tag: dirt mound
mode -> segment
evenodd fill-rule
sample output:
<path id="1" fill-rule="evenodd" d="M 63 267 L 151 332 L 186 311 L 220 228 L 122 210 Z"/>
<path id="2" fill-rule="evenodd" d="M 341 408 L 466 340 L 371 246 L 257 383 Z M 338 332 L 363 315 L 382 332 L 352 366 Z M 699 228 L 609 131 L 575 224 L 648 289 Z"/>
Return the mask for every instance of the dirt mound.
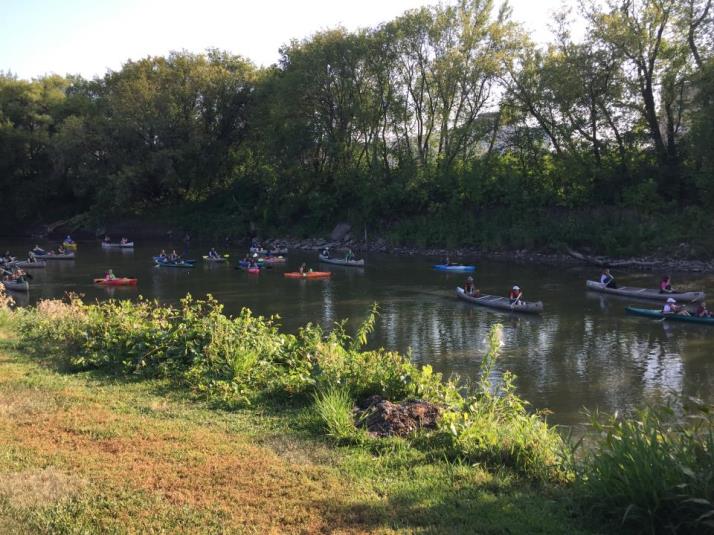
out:
<path id="1" fill-rule="evenodd" d="M 379 396 L 371 396 L 361 404 L 357 414 L 358 425 L 364 427 L 373 435 L 382 437 L 389 436 L 406 436 L 420 429 L 436 429 L 436 422 L 440 412 L 439 407 L 432 403 L 416 400 L 393 403 Z"/>

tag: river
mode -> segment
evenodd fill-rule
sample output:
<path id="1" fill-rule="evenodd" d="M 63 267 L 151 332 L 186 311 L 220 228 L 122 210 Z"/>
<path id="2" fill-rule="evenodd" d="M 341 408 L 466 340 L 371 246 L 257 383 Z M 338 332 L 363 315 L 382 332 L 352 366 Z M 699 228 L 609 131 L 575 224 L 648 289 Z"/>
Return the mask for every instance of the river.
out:
<path id="1" fill-rule="evenodd" d="M 626 411 L 673 393 L 714 401 L 714 326 L 666 323 L 627 315 L 623 309 L 631 300 L 586 292 L 585 279 L 598 277 L 598 271 L 584 267 L 560 268 L 488 261 L 477 263 L 476 285 L 484 293 L 505 294 L 513 283 L 523 287 L 526 299 L 544 301 L 545 313 L 535 317 L 503 313 L 457 301 L 453 290 L 464 281 L 465 275 L 438 272 L 429 268 L 437 259 L 369 254 L 366 269 L 319 265 L 316 253 L 291 251 L 287 267 L 276 267 L 254 276 L 225 265 L 210 266 L 198 262 L 196 269 L 156 268 L 150 258 L 169 243 L 140 244 L 133 250 L 105 250 L 96 242 L 80 243 L 76 260 L 50 262 L 45 270 L 33 270 L 30 295 L 14 294 L 20 305 L 32 304 L 40 299 L 62 297 L 67 291 L 82 294 L 87 300 L 144 296 L 172 304 L 189 292 L 199 297 L 211 292 L 231 315 L 246 307 L 261 315 L 279 315 L 283 327 L 290 332 L 311 321 L 329 327 L 333 322 L 349 318 L 352 329 L 365 318 L 372 303 L 378 303 L 381 312 L 370 345 L 410 353 L 416 362 L 431 364 L 435 370 L 473 380 L 477 375 L 487 332 L 496 322 L 504 325 L 504 348 L 495 374 L 511 369 L 517 376 L 518 392 L 536 408 L 553 411 L 548 421 L 571 425 L 585 421 L 583 410 Z M 312 267 L 334 272 L 330 280 L 285 280 L 281 272 L 295 269 L 304 261 Z M 700 289 L 714 291 L 714 275 L 674 274 L 674 286 L 686 290 Z M 138 277 L 137 288 L 102 288 L 90 282 L 111 267 L 118 276 Z M 615 272 L 620 284 L 657 287 L 659 273 Z M 21 256 L 35 243 L 0 240 L 0 248 Z M 208 249 L 192 244 L 190 257 L 199 259 Z M 245 252 L 236 246 L 229 252 L 233 260 Z"/>

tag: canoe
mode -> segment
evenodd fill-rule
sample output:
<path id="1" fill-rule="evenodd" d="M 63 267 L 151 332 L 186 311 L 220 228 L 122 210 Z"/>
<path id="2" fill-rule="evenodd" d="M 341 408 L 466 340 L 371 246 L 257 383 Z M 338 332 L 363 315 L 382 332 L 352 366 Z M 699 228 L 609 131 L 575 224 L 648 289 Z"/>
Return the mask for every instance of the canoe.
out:
<path id="1" fill-rule="evenodd" d="M 2 281 L 3 286 L 8 290 L 24 292 L 29 292 L 29 282 L 25 281 L 21 282 L 15 281 Z"/>
<path id="2" fill-rule="evenodd" d="M 214 263 L 223 263 L 227 262 L 227 258 L 213 258 L 206 255 L 205 255 L 201 258 L 203 258 L 205 262 Z"/>
<path id="3" fill-rule="evenodd" d="M 263 259 L 262 258 L 262 262 L 269 265 L 278 264 L 284 264 L 288 261 L 287 260 L 284 256 L 277 256 L 273 257 L 267 257 Z"/>
<path id="4" fill-rule="evenodd" d="M 364 267 L 365 263 L 364 259 L 356 260 L 348 260 L 341 258 L 332 258 L 319 254 L 319 258 L 320 262 L 332 264 L 336 265 L 356 267 Z"/>
<path id="5" fill-rule="evenodd" d="M 282 248 L 278 248 L 269 250 L 267 254 L 273 256 L 283 255 L 287 255 L 288 253 L 288 249 L 289 248 L 286 247 Z"/>
<path id="6" fill-rule="evenodd" d="M 445 271 L 470 272 L 475 271 L 476 267 L 473 265 L 449 264 L 449 265 L 440 264 L 432 266 L 434 270 Z"/>
<path id="7" fill-rule="evenodd" d="M 75 251 L 77 250 L 77 244 L 73 242 L 71 243 L 67 242 L 63 242 L 63 247 L 70 250 Z"/>
<path id="8" fill-rule="evenodd" d="M 675 321 L 705 324 L 714 325 L 714 318 L 710 317 L 705 317 L 687 316 L 675 314 L 664 314 L 658 309 L 650 309 L 631 307 L 626 307 L 626 312 L 636 315 L 648 317 L 656 319 L 664 319 L 668 321 Z"/>
<path id="9" fill-rule="evenodd" d="M 104 248 L 134 248 L 134 242 L 132 241 L 133 242 L 128 242 L 124 244 L 120 243 L 101 242 L 101 246 Z"/>
<path id="10" fill-rule="evenodd" d="M 302 273 L 296 272 L 290 272 L 284 273 L 284 277 L 288 278 L 297 279 L 322 279 L 331 277 L 332 272 L 316 272 L 311 272 Z"/>
<path id="11" fill-rule="evenodd" d="M 50 253 L 42 255 L 35 253 L 37 257 L 45 261 L 52 260 L 75 260 L 75 253 L 71 252 L 70 253 L 60 254 L 55 253 L 50 255 Z"/>
<path id="12" fill-rule="evenodd" d="M 139 279 L 133 278 L 120 278 L 110 279 L 98 278 L 94 279 L 94 283 L 107 286 L 121 286 L 136 285 Z"/>
<path id="13" fill-rule="evenodd" d="M 16 267 L 26 269 L 38 269 L 46 267 L 46 263 L 43 261 L 32 262 L 24 261 L 18 261 L 10 264 Z"/>
<path id="14" fill-rule="evenodd" d="M 180 261 L 174 262 L 158 260 L 156 256 L 154 259 L 157 266 L 163 267 L 180 268 L 195 268 L 194 261 Z"/>
<path id="15" fill-rule="evenodd" d="M 457 286 L 456 293 L 458 298 L 470 303 L 477 305 L 514 312 L 525 313 L 539 313 L 543 311 L 543 304 L 541 301 L 535 302 L 526 302 L 524 301 L 517 305 L 511 305 L 510 299 L 506 297 L 487 295 L 482 294 L 478 297 L 472 296 L 465 293 L 463 288 Z"/>
<path id="16" fill-rule="evenodd" d="M 670 297 L 675 299 L 679 302 L 687 303 L 688 302 L 692 303 L 704 300 L 705 296 L 704 292 L 661 293 L 656 289 L 649 289 L 634 287 L 629 287 L 607 288 L 604 284 L 594 281 L 587 280 L 586 285 L 589 290 L 616 295 L 640 299 L 660 301 L 665 301 Z"/>

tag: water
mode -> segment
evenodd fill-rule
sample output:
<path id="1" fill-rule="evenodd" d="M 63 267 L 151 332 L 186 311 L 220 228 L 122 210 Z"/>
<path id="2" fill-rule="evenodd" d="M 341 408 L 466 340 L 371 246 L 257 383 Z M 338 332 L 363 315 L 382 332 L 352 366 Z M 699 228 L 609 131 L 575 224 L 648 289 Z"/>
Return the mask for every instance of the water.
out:
<path id="1" fill-rule="evenodd" d="M 526 299 L 543 300 L 546 311 L 539 317 L 521 316 L 489 310 L 456 300 L 453 288 L 463 283 L 466 275 L 431 271 L 435 258 L 369 255 L 366 269 L 319 265 L 315 253 L 291 253 L 287 267 L 276 267 L 255 277 L 229 266 L 197 264 L 195 269 L 154 268 L 150 257 L 169 245 L 160 243 L 139 245 L 135 250 L 103 250 L 98 243 L 80 243 L 76 261 L 50 261 L 46 270 L 34 270 L 30 296 L 16 295 L 19 304 L 31 304 L 42 298 L 61 297 L 67 291 L 83 294 L 86 299 L 136 298 L 139 294 L 172 303 L 189 292 L 195 296 L 214 295 L 224 304 L 227 313 L 236 313 L 245 306 L 262 315 L 280 315 L 283 327 L 292 332 L 309 321 L 329 327 L 334 321 L 349 318 L 351 328 L 366 317 L 372 303 L 377 302 L 381 311 L 371 344 L 402 352 L 410 351 L 415 361 L 430 364 L 438 371 L 475 380 L 489 327 L 502 322 L 505 342 L 497 373 L 507 369 L 517 373 L 519 391 L 535 408 L 552 410 L 551 422 L 571 424 L 584 421 L 583 408 L 620 411 L 638 407 L 673 392 L 714 402 L 714 327 L 663 322 L 626 315 L 624 309 L 630 300 L 586 292 L 583 281 L 597 277 L 598 271 L 585 267 L 560 268 L 485 261 L 478 264 L 475 283 L 484 293 L 505 294 L 513 283 L 524 288 Z M 90 282 L 111 267 L 118 276 L 139 277 L 138 288 L 103 288 Z M 282 277 L 282 271 L 295 270 L 304 260 L 312 267 L 334 272 L 330 280 L 290 280 Z M 714 290 L 714 279 L 711 275 L 675 274 L 676 288 Z M 617 272 L 619 284 L 656 287 L 657 274 Z M 0 247 L 19 254 L 34 245 L 27 242 L 2 242 Z M 193 245 L 191 257 L 198 258 L 209 249 Z M 229 251 L 234 259 L 243 254 L 237 249 Z"/>

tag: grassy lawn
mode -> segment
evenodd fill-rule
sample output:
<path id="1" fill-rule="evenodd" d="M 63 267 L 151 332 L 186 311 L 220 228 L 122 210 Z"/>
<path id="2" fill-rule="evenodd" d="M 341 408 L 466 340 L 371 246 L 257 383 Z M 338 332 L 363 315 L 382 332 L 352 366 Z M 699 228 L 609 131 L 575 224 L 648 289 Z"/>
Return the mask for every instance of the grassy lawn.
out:
<path id="1" fill-rule="evenodd" d="M 190 400 L 162 381 L 128 381 L 92 373 L 68 374 L 39 359 L 20 354 L 9 329 L 0 327 L 0 533 L 15 533 L 431 533 L 580 533 L 588 531 L 570 513 L 564 496 L 532 486 L 508 472 L 496 474 L 477 467 L 431 459 L 398 441 L 387 441 L 379 453 L 358 447 L 336 446 L 314 433 L 315 418 L 308 409 L 272 407 L 224 412 Z"/>

